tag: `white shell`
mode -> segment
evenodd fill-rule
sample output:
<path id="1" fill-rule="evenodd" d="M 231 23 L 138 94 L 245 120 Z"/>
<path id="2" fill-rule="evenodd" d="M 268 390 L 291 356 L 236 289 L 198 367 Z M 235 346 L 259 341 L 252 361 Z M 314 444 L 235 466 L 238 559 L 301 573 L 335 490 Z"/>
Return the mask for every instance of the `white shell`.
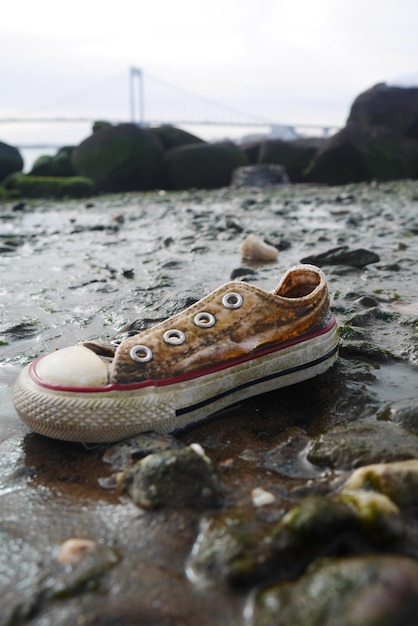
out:
<path id="1" fill-rule="evenodd" d="M 70 538 L 65 541 L 59 546 L 56 557 L 58 562 L 65 564 L 73 564 L 81 562 L 89 552 L 90 553 L 97 548 L 97 544 L 94 540 L 85 538 Z"/>
<path id="2" fill-rule="evenodd" d="M 278 249 L 267 243 L 260 237 L 254 234 L 250 234 L 245 240 L 242 245 L 241 252 L 243 258 L 254 261 L 267 262 L 275 261 L 278 257 Z"/>

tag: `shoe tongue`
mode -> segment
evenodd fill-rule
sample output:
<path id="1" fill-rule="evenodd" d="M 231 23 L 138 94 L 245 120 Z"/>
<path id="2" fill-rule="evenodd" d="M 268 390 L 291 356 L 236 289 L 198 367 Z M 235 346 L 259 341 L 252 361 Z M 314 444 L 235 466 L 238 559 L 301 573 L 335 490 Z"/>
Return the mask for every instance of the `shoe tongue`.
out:
<path id="1" fill-rule="evenodd" d="M 100 356 L 104 357 L 113 358 L 115 354 L 116 348 L 113 344 L 109 343 L 100 343 L 93 341 L 85 341 L 82 345 L 91 350 Z"/>
<path id="2" fill-rule="evenodd" d="M 319 285 L 320 280 L 317 274 L 310 272 L 300 270 L 298 271 L 294 271 L 285 276 L 284 278 L 273 293 L 273 295 L 289 298 L 300 298 L 308 295 Z"/>

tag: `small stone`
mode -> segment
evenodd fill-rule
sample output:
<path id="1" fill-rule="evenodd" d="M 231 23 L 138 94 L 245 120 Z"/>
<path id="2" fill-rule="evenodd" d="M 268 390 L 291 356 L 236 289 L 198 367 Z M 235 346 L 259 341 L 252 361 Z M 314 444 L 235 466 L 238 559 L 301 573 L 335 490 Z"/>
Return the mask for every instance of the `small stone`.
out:
<path id="1" fill-rule="evenodd" d="M 255 269 L 244 267 L 239 267 L 232 270 L 230 277 L 231 280 L 236 280 L 234 279 L 240 278 L 247 275 L 254 275 L 257 273 Z"/>
<path id="2" fill-rule="evenodd" d="M 203 510 L 219 506 L 223 501 L 224 496 L 222 487 L 210 460 L 197 443 L 193 445 L 149 455 L 124 472 L 120 478 L 120 484 L 123 491 L 129 494 L 135 504 L 144 509 L 172 508 L 177 509 L 189 508 L 195 510 Z"/>
<path id="3" fill-rule="evenodd" d="M 271 504 L 275 501 L 275 495 L 270 492 L 260 487 L 252 489 L 251 496 L 254 506 L 259 507 L 265 506 Z"/>

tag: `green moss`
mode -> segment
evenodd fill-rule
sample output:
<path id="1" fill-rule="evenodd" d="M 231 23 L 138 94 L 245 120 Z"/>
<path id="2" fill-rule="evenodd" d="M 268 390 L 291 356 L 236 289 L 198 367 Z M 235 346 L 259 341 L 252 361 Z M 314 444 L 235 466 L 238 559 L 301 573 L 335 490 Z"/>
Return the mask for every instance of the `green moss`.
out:
<path id="1" fill-rule="evenodd" d="M 93 184 L 90 179 L 83 177 L 57 177 L 35 176 L 20 174 L 13 174 L 6 179 L 5 184 L 6 189 L 10 192 L 17 192 L 21 197 L 34 198 L 52 198 L 57 199 L 66 197 L 75 198 L 90 197 L 94 192 Z"/>

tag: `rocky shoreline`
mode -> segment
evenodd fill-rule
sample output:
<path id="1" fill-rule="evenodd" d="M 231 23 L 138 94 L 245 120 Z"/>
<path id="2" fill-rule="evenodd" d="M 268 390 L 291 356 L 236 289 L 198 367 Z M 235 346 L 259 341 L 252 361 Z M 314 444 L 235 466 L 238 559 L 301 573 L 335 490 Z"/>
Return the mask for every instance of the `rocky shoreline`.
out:
<path id="1" fill-rule="evenodd" d="M 418 119 L 417 115 L 418 87 L 396 87 L 382 83 L 373 86 L 355 98 L 349 112 L 346 126 L 330 137 L 296 137 L 292 140 L 274 139 L 269 136 L 237 143 L 232 141 L 206 142 L 194 135 L 171 125 L 151 126 L 128 123 L 112 124 L 105 121 L 95 121 L 91 135 L 77 145 L 62 146 L 54 156 L 46 155 L 39 157 L 28 174 L 22 174 L 23 160 L 17 148 L 0 141 L 0 198 L 26 197 L 43 198 L 87 197 L 99 193 L 159 190 L 217 189 L 230 185 L 254 184 L 254 170 L 258 186 L 284 182 L 338 185 L 368 181 L 418 179 Z M 242 177 L 239 170 L 249 167 L 250 171 Z"/>
<path id="2" fill-rule="evenodd" d="M 287 184 L 265 189 L 130 193 L 97 196 L 90 200 L 4 202 L 0 207 L 0 258 L 2 277 L 1 360 L 1 476 L 0 625 L 90 625 L 179 624 L 268 626 L 279 623 L 330 626 L 415 624 L 418 593 L 418 560 L 416 520 L 416 483 L 418 479 L 418 289 L 418 181 L 402 181 L 330 187 Z M 284 270 L 305 259 L 321 265 L 328 278 L 333 307 L 340 328 L 341 348 L 337 365 L 318 378 L 250 400 L 190 429 L 167 436 L 143 435 L 116 445 L 92 447 L 54 441 L 29 433 L 19 421 L 11 403 L 11 388 L 20 368 L 41 353 L 84 340 L 134 332 L 172 314 L 233 277 L 273 290 Z M 276 261 L 252 262 L 241 258 L 242 243 L 253 233 L 278 249 Z M 167 475 L 167 465 L 178 469 Z"/>

